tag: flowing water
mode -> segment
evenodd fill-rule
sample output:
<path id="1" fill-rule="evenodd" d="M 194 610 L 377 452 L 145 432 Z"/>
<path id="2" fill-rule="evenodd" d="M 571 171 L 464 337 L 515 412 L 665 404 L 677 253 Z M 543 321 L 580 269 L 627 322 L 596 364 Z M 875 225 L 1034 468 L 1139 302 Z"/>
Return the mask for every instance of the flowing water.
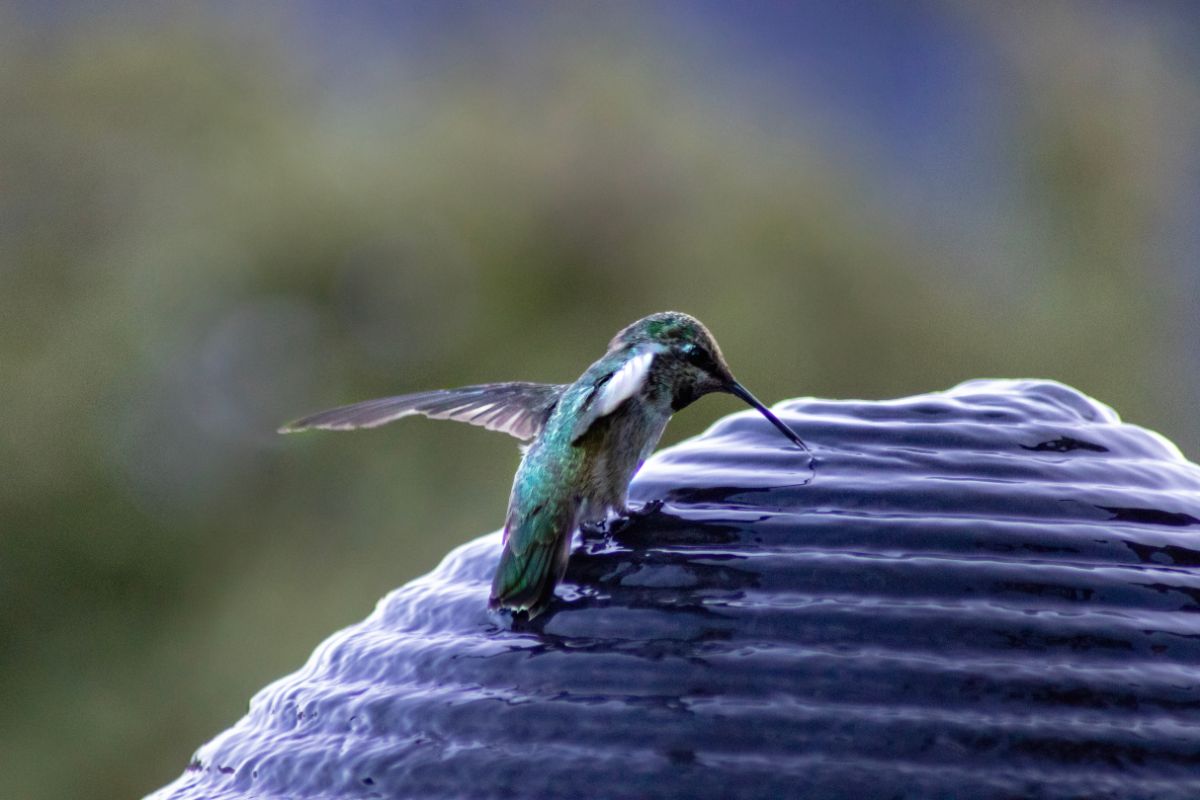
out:
<path id="1" fill-rule="evenodd" d="M 302 670 L 260 691 L 244 720 L 202 748 L 182 776 L 155 798 L 557 797 L 768 798 L 1198 798 L 1200 786 L 1200 471 L 1159 435 L 1120 422 L 1110 409 L 1064 386 L 1048 382 L 975 381 L 947 392 L 887 402 L 794 400 L 775 409 L 814 449 L 813 464 L 754 412 L 737 414 L 649 461 L 633 485 L 634 500 L 664 499 L 665 508 L 615 532 L 582 536 L 551 610 L 520 629 L 484 609 L 500 536 L 491 534 L 453 551 L 435 572 L 390 594 L 370 618 L 329 638 Z"/>

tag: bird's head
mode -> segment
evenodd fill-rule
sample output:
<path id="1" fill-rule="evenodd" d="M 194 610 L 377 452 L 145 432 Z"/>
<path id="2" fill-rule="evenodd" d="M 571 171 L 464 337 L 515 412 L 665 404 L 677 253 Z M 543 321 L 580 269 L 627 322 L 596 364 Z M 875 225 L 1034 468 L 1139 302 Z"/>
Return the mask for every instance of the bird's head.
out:
<path id="1" fill-rule="evenodd" d="M 610 343 L 608 352 L 627 351 L 634 354 L 639 351 L 653 352 L 658 374 L 665 378 L 672 390 L 672 409 L 678 411 L 705 394 L 723 392 L 735 395 L 756 409 L 793 442 L 804 448 L 803 441 L 734 378 L 714 337 L 698 319 L 680 312 L 660 312 L 643 318 L 621 330 Z"/>
<path id="2" fill-rule="evenodd" d="M 628 326 L 617 334 L 609 345 L 609 351 L 654 352 L 659 374 L 666 376 L 677 390 L 676 411 L 706 393 L 726 390 L 729 385 L 736 383 L 713 336 L 699 320 L 679 312 L 661 312 L 646 317 Z"/>

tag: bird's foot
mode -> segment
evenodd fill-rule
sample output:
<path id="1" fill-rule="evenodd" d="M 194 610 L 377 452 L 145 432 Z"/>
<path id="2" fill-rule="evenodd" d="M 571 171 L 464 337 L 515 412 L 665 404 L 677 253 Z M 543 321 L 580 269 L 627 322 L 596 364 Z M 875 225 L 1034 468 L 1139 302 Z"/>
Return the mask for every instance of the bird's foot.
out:
<path id="1" fill-rule="evenodd" d="M 620 516 L 628 520 L 643 517 L 651 516 L 659 512 L 664 506 L 664 501 L 661 499 L 654 499 L 633 508 L 628 506 L 620 512 Z"/>
<path id="2" fill-rule="evenodd" d="M 609 522 L 605 519 L 596 519 L 581 521 L 578 528 L 585 539 L 591 539 L 605 536 L 608 531 Z"/>
<path id="3" fill-rule="evenodd" d="M 615 512 L 606 518 L 587 520 L 580 523 L 579 528 L 585 540 L 590 539 L 603 538 L 624 530 L 636 520 L 651 516 L 661 511 L 664 505 L 664 500 L 655 499 L 634 507 L 627 505 L 619 511 Z"/>
<path id="4" fill-rule="evenodd" d="M 654 499 L 635 507 L 627 506 L 608 522 L 607 533 L 617 533 L 627 528 L 638 520 L 652 516 L 660 512 L 664 505 L 664 501 L 660 499 Z"/>

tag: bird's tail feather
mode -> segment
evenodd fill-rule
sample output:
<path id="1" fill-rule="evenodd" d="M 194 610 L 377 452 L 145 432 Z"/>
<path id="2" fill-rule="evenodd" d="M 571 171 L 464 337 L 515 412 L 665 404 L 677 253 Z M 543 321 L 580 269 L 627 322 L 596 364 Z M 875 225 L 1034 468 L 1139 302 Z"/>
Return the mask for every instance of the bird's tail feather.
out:
<path id="1" fill-rule="evenodd" d="M 553 529 L 544 531 L 550 535 L 532 536 L 522 549 L 515 548 L 512 541 L 506 541 L 492 585 L 489 607 L 518 611 L 526 611 L 531 619 L 544 609 L 553 595 L 553 591 L 565 571 L 572 527 L 568 520 L 561 530 Z M 546 526 L 550 521 L 543 519 L 536 521 Z M 517 537 L 528 532 L 511 532 Z"/>

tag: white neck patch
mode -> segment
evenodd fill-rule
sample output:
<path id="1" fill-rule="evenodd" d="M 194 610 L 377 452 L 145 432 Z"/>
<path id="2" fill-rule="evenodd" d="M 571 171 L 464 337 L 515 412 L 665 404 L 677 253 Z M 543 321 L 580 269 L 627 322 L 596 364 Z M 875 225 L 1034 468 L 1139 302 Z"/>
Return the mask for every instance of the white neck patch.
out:
<path id="1" fill-rule="evenodd" d="M 632 357 L 618 370 L 611 377 L 600 390 L 595 400 L 598 416 L 604 416 L 611 413 L 622 403 L 638 392 L 644 385 L 656 353 L 650 352 L 643 352 Z"/>

